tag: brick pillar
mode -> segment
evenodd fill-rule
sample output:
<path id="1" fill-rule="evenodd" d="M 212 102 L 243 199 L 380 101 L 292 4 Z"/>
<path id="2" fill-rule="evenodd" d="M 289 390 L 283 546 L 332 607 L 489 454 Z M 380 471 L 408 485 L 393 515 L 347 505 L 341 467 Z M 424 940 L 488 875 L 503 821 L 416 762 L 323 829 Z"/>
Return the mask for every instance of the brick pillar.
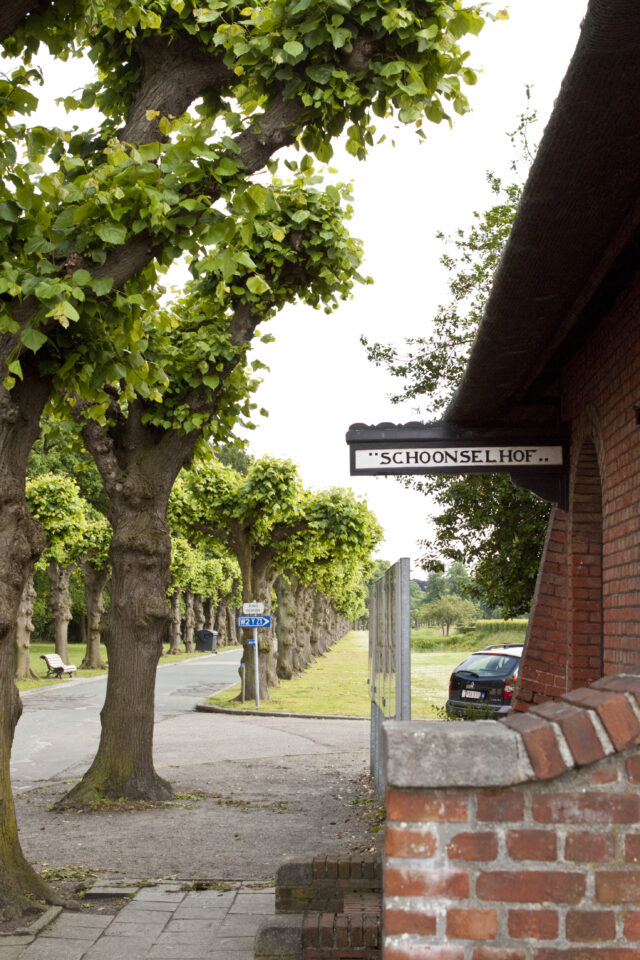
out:
<path id="1" fill-rule="evenodd" d="M 384 891 L 383 960 L 639 960 L 640 926 L 640 675 L 632 674 L 606 678 L 500 722 L 448 723 L 430 721 L 384 723 L 383 738 L 388 786 Z"/>
<path id="2" fill-rule="evenodd" d="M 514 710 L 526 710 L 531 705 L 562 694 L 569 688 L 567 639 L 569 635 L 567 570 L 568 566 L 568 538 L 569 514 L 555 507 L 550 518 L 535 591 L 525 645 L 514 702 Z"/>
<path id="3" fill-rule="evenodd" d="M 569 607 L 571 638 L 569 668 L 570 689 L 598 679 L 603 673 L 602 584 L 602 490 L 596 450 L 592 441 L 588 440 L 583 443 L 576 466 L 571 502 L 571 544 L 569 574 Z"/>

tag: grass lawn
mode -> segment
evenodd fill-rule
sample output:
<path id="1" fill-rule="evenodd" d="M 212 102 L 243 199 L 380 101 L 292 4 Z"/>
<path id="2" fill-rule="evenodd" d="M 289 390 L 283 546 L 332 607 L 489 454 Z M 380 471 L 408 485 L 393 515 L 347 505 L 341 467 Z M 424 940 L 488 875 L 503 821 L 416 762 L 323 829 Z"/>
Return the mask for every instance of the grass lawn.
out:
<path id="1" fill-rule="evenodd" d="M 70 682 L 70 678 L 66 674 L 61 681 L 53 676 L 45 680 L 46 668 L 44 661 L 40 660 L 41 655 L 55 652 L 54 643 L 44 643 L 32 642 L 30 647 L 31 653 L 31 668 L 42 680 L 34 680 L 20 681 L 17 685 L 19 690 L 27 690 L 64 682 Z M 68 644 L 68 663 L 79 667 L 85 652 L 84 644 L 74 644 Z M 174 656 L 162 656 L 159 663 L 174 663 L 180 660 L 207 655 L 207 652 L 196 652 L 192 653 L 184 653 Z M 75 676 L 81 678 L 86 678 L 105 674 L 107 670 L 82 670 L 78 669 Z M 102 644 L 101 651 L 103 660 L 107 660 L 106 648 Z"/>
<path id="2" fill-rule="evenodd" d="M 336 644 L 301 676 L 291 680 L 281 681 L 280 686 L 270 692 L 271 699 L 261 702 L 261 710 L 269 711 L 370 717 L 369 688 L 367 684 L 368 666 L 368 634 L 364 632 L 351 632 Z M 449 677 L 452 669 L 464 659 L 464 653 L 458 645 L 457 649 L 422 652 L 412 651 L 412 713 L 415 718 L 434 718 L 447 699 Z M 237 686 L 208 698 L 207 703 L 221 707 L 238 708 L 242 706 L 236 699 L 241 688 Z M 246 701 L 247 708 L 255 709 L 255 701 Z M 467 649 L 471 649 L 476 645 L 466 638 Z"/>

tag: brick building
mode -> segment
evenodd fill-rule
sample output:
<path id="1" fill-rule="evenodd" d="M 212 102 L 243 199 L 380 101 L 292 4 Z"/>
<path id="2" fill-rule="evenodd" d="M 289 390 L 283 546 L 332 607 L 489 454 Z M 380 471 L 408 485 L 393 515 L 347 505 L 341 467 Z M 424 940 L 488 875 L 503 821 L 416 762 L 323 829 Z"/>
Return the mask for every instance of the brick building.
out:
<path id="1" fill-rule="evenodd" d="M 637 0 L 590 0 L 580 39 L 530 175 L 461 386 L 446 411 L 444 426 L 456 431 L 520 430 L 566 437 L 569 455 L 562 495 L 552 513 L 537 584 L 516 697 L 517 713 L 501 723 L 445 724 L 436 722 L 386 723 L 383 729 L 387 790 L 387 824 L 384 881 L 383 960 L 640 960 L 640 19 Z"/>

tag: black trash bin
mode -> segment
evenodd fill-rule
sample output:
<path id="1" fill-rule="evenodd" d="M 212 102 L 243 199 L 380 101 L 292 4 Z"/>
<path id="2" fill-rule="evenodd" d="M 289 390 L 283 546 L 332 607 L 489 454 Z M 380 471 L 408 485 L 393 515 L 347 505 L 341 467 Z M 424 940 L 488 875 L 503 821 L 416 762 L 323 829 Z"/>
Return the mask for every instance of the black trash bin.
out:
<path id="1" fill-rule="evenodd" d="M 196 651 L 204 652 L 205 651 L 216 651 L 218 632 L 207 629 L 196 631 L 196 636 L 195 645 Z"/>

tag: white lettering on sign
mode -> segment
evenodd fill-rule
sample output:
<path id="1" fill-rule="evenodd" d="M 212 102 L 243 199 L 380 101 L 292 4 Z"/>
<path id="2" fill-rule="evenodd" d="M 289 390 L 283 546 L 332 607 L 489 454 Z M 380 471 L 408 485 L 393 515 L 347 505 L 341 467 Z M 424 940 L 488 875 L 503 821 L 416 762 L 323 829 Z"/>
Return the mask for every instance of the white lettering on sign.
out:
<path id="1" fill-rule="evenodd" d="M 243 613 L 246 615 L 259 615 L 264 614 L 265 607 L 264 602 L 253 601 L 243 603 Z"/>
<path id="2" fill-rule="evenodd" d="M 464 446 L 466 447 L 418 448 L 359 449 L 355 451 L 355 470 L 374 470 L 382 472 L 415 467 L 420 472 L 437 472 L 441 470 L 464 473 L 470 467 L 493 467 L 505 469 L 524 467 L 563 466 L 563 450 L 561 446 Z"/>

